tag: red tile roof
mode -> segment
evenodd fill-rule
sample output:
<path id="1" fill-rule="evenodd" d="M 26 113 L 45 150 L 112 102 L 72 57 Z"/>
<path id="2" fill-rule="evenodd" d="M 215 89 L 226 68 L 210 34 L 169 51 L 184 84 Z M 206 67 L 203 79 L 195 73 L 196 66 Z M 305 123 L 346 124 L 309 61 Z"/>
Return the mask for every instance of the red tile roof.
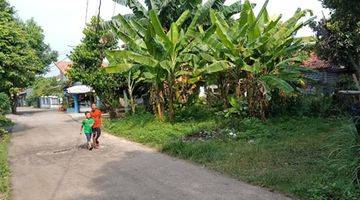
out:
<path id="1" fill-rule="evenodd" d="M 59 61 L 55 63 L 56 67 L 60 70 L 63 75 L 66 75 L 66 72 L 72 67 L 73 63 L 72 61 Z M 107 67 L 109 65 L 105 62 L 103 62 L 102 65 L 103 68 Z"/>
<path id="2" fill-rule="evenodd" d="M 73 62 L 71 61 L 60 61 L 55 63 L 56 67 L 60 70 L 61 73 L 65 75 L 68 70 L 70 69 L 73 64 Z"/>
<path id="3" fill-rule="evenodd" d="M 331 67 L 329 63 L 329 62 L 326 61 L 319 58 L 316 53 L 312 52 L 310 55 L 309 59 L 307 60 L 302 61 L 302 66 L 313 69 L 326 69 Z"/>

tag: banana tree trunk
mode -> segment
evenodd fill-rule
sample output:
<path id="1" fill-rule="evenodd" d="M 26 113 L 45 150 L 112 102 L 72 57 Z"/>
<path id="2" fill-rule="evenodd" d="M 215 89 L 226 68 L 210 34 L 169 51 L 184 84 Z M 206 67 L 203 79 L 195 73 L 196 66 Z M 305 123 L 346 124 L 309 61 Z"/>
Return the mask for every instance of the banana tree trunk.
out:
<path id="1" fill-rule="evenodd" d="M 157 103 L 156 101 L 156 116 L 158 120 L 163 121 L 164 119 L 164 114 L 163 107 L 162 103 L 158 101 Z"/>
<path id="2" fill-rule="evenodd" d="M 241 80 L 239 79 L 236 86 L 236 96 L 239 100 L 240 99 L 242 95 L 241 84 Z"/>
<path id="3" fill-rule="evenodd" d="M 266 121 L 266 111 L 268 107 L 268 102 L 264 93 L 264 88 L 260 85 L 258 83 L 256 79 L 252 77 L 253 76 L 249 74 L 245 80 L 244 82 L 247 93 L 246 99 L 247 99 L 249 114 L 254 117 L 260 118 L 262 121 Z"/>
<path id="4" fill-rule="evenodd" d="M 151 95 L 154 103 L 153 104 L 153 108 L 155 115 L 157 119 L 157 120 L 162 121 L 164 120 L 164 108 L 162 99 L 162 93 L 159 87 L 160 86 L 154 86 L 154 87 L 151 92 Z"/>
<path id="5" fill-rule="evenodd" d="M 170 75 L 168 80 L 169 84 L 168 86 L 169 88 L 168 102 L 169 110 L 169 121 L 172 122 L 174 121 L 174 95 L 175 97 L 174 90 L 174 84 L 175 80 L 174 76 Z"/>
<path id="6" fill-rule="evenodd" d="M 224 109 L 227 109 L 229 107 L 228 90 L 227 81 L 225 80 L 225 76 L 224 74 L 220 74 L 218 78 L 218 84 L 221 100 L 222 98 Z"/>
<path id="7" fill-rule="evenodd" d="M 135 114 L 136 110 L 136 104 L 135 100 L 133 96 L 133 89 L 129 87 L 128 92 L 129 92 L 130 102 L 132 113 Z"/>

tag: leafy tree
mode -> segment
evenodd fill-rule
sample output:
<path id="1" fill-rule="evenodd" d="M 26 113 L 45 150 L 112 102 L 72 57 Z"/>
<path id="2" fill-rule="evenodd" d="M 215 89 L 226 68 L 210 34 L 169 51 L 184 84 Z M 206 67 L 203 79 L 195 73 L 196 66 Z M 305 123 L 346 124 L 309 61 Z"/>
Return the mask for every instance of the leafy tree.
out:
<path id="1" fill-rule="evenodd" d="M 44 34 L 42 28 L 33 20 L 35 19 L 31 19 L 26 21 L 24 25 L 26 32 L 30 35 L 29 39 L 29 43 L 30 45 L 36 52 L 37 57 L 39 57 L 41 62 L 41 66 L 45 66 L 40 69 L 39 73 L 43 73 L 47 71 L 48 70 L 48 66 L 53 62 L 57 60 L 58 54 L 56 51 L 51 50 L 50 45 L 45 43 L 44 40 Z"/>
<path id="2" fill-rule="evenodd" d="M 317 54 L 323 59 L 330 62 L 335 66 L 343 66 L 353 73 L 352 77 L 355 84 L 353 85 L 360 91 L 360 85 L 359 81 L 360 77 L 360 2 L 357 0 L 321 0 L 325 8 L 329 8 L 331 11 L 329 19 L 324 19 L 312 27 L 316 31 L 318 40 L 317 47 Z M 355 165 L 353 173 L 355 182 L 359 183 L 360 171 L 359 162 L 355 163 Z M 360 144 L 360 128 L 358 117 L 355 117 L 354 121 L 358 134 L 357 143 Z M 354 150 L 354 157 L 359 157 L 358 151 Z"/>
<path id="3" fill-rule="evenodd" d="M 136 110 L 136 101 L 134 97 L 134 93 L 135 89 L 141 81 L 145 80 L 144 79 L 141 75 L 141 71 L 140 70 L 135 68 L 135 69 L 130 70 L 128 71 L 126 77 L 126 81 L 128 89 L 127 89 L 129 94 L 130 102 L 131 109 L 133 114 L 135 114 Z"/>
<path id="4" fill-rule="evenodd" d="M 107 55 L 110 62 L 110 67 L 107 71 L 114 72 L 122 72 L 142 64 L 145 68 L 144 76 L 146 80 L 152 83 L 153 87 L 151 92 L 154 102 L 154 110 L 158 119 L 162 120 L 164 110 L 163 99 L 167 100 L 169 119 L 171 122 L 174 118 L 174 103 L 176 95 L 175 88 L 177 78 L 183 74 L 188 73 L 184 68 L 191 68 L 193 58 L 197 56 L 190 51 L 201 41 L 197 35 L 196 28 L 197 22 L 201 13 L 198 11 L 189 26 L 184 29 L 181 28 L 182 24 L 189 18 L 189 11 L 185 11 L 176 21 L 172 23 L 169 31 L 165 32 L 155 11 L 151 10 L 149 13 L 150 17 L 147 26 L 143 26 L 133 20 L 127 20 L 121 16 L 121 21 L 123 29 L 118 29 L 117 32 L 119 36 L 126 44 L 129 49 L 123 50 L 110 51 Z M 211 68 L 222 63 L 215 62 L 213 65 L 207 65 L 205 69 Z M 135 22 L 137 26 L 132 26 Z"/>
<path id="5" fill-rule="evenodd" d="M 216 33 L 215 37 L 210 35 L 205 40 L 210 48 L 210 55 L 205 55 L 216 60 L 222 59 L 231 63 L 232 69 L 232 79 L 235 78 L 236 94 L 238 98 L 246 98 L 248 110 L 251 115 L 265 119 L 265 113 L 272 92 L 280 91 L 285 94 L 291 94 L 294 90 L 292 85 L 301 82 L 300 68 L 296 67 L 301 59 L 297 58 L 297 52 L 303 48 L 302 38 L 295 38 L 296 32 L 311 21 L 299 22 L 309 12 L 298 10 L 293 17 L 284 22 L 281 22 L 281 17 L 274 19 L 269 18 L 266 8 L 268 1 L 267 0 L 256 17 L 252 6 L 249 1 L 245 2 L 240 18 L 229 24 L 225 20 L 219 12 L 211 11 L 211 20 L 214 26 L 211 28 Z"/>
<path id="6" fill-rule="evenodd" d="M 115 117 L 115 110 L 119 103 L 119 99 L 120 91 L 124 84 L 124 76 L 115 74 L 111 76 L 104 71 L 104 65 L 105 51 L 113 49 L 116 47 L 117 42 L 109 30 L 99 29 L 98 25 L 99 23 L 98 19 L 94 17 L 83 31 L 84 37 L 79 45 L 72 50 L 70 57 L 74 64 L 68 73 L 69 78 L 74 82 L 78 81 L 84 84 L 91 86 L 99 97 L 105 108 L 110 111 L 111 118 Z"/>
<path id="7" fill-rule="evenodd" d="M 313 24 L 313 29 L 316 31 L 318 40 L 317 47 L 317 53 L 322 58 L 329 61 L 336 66 L 343 66 L 356 72 L 355 81 L 358 81 L 360 74 L 360 4 L 358 0 L 321 0 L 324 6 L 325 7 L 331 10 L 330 18 L 321 20 L 318 24 Z"/>
<path id="8" fill-rule="evenodd" d="M 204 73 L 211 74 L 219 73 L 219 79 L 225 80 L 224 85 L 228 85 L 236 91 L 236 96 L 240 102 L 245 99 L 250 115 L 264 119 L 272 92 L 279 92 L 283 94 L 289 94 L 293 92 L 296 85 L 302 83 L 301 74 L 301 68 L 295 66 L 300 65 L 299 51 L 304 47 L 303 39 L 295 37 L 297 31 L 313 19 L 302 22 L 300 21 L 310 12 L 298 10 L 293 17 L 283 23 L 280 17 L 273 19 L 269 18 L 266 8 L 268 0 L 263 6 L 258 15 L 255 17 L 253 6 L 250 2 L 246 1 L 240 14 L 240 18 L 236 20 L 227 20 L 221 11 L 210 10 L 211 26 L 203 31 L 204 24 L 198 21 L 202 12 L 201 8 L 196 12 L 189 26 L 182 26 L 191 15 L 186 10 L 167 30 L 161 23 L 156 10 L 150 10 L 148 19 L 140 21 L 119 16 L 120 25 L 115 28 L 120 39 L 126 43 L 126 49 L 113 51 L 108 53 L 108 58 L 111 66 L 108 70 L 113 72 L 124 71 L 139 65 L 145 66 L 144 78 L 148 81 L 152 81 L 155 95 L 155 108 L 157 116 L 161 119 L 163 110 L 161 100 L 165 99 L 168 106 L 169 119 L 172 120 L 174 116 L 174 104 L 176 93 L 175 89 L 184 75 L 192 75 L 187 81 L 195 82 L 202 79 Z M 229 98 L 229 92 L 225 92 L 223 99 Z"/>
<path id="9" fill-rule="evenodd" d="M 0 93 L 0 115 L 7 113 L 10 109 L 11 107 L 11 105 L 9 97 L 4 93 Z"/>
<path id="10" fill-rule="evenodd" d="M 45 45 L 43 41 L 44 37 L 41 28 L 32 20 L 25 23 L 22 22 L 14 16 L 15 14 L 13 8 L 4 0 L 0 0 L 0 80 L 1 78 L 0 87 L 0 91 L 4 92 L 10 97 L 12 105 L 12 112 L 16 114 L 17 93 L 21 90 L 30 86 L 36 75 L 45 72 L 49 63 L 57 58 L 56 53 L 51 51 L 47 45 Z"/>
<path id="11" fill-rule="evenodd" d="M 27 97 L 29 105 L 30 104 L 36 104 L 39 99 L 39 97 L 46 96 L 56 96 L 60 97 L 63 96 L 63 87 L 64 83 L 60 80 L 59 81 L 56 77 L 46 78 L 41 76 L 37 76 L 35 80 L 32 86 L 31 85 L 32 90 L 31 94 Z"/>

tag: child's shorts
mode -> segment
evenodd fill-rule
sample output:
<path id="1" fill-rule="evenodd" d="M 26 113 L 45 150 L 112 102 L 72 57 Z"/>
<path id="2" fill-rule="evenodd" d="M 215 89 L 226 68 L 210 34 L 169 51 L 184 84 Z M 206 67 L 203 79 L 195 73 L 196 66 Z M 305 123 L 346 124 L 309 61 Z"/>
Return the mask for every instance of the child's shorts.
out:
<path id="1" fill-rule="evenodd" d="M 92 133 L 85 133 L 87 141 L 88 142 L 90 142 L 92 135 Z"/>

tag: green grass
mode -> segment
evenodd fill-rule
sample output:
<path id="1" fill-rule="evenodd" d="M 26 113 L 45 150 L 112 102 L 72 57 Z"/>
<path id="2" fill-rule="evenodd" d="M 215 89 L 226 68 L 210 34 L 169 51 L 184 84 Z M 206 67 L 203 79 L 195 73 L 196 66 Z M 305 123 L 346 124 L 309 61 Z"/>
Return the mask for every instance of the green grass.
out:
<path id="1" fill-rule="evenodd" d="M 0 133 L 0 200 L 4 200 L 9 199 L 10 188 L 9 183 L 9 177 L 10 171 L 9 173 L 8 158 L 8 149 L 9 135 L 7 134 L 2 135 L 2 137 Z"/>
<path id="2" fill-rule="evenodd" d="M 164 152 L 174 156 L 190 160 L 206 166 L 212 169 L 245 181 L 254 184 L 277 190 L 301 199 L 360 199 L 360 190 L 353 181 L 353 169 L 360 164 L 358 154 L 354 154 L 354 148 L 349 148 L 355 144 L 355 134 L 353 125 L 345 118 L 331 118 L 327 119 L 311 117 L 281 118 L 271 119 L 264 124 L 258 120 L 254 119 L 218 121 L 209 119 L 195 120 L 190 120 L 173 124 L 155 121 L 151 115 L 147 114 L 140 116 L 136 115 L 121 120 L 106 122 L 106 128 L 112 133 L 132 140 L 155 147 Z M 216 127 L 222 127 L 221 131 L 222 137 L 208 140 L 198 140 L 186 142 L 180 138 L 200 130 L 210 130 Z M 233 132 L 234 133 L 230 136 L 228 132 Z"/>
<path id="3" fill-rule="evenodd" d="M 165 122 L 161 122 L 154 119 L 153 115 L 148 113 L 144 113 L 140 115 L 130 116 L 120 120 L 108 121 L 105 124 L 105 128 L 114 134 L 135 141 L 161 149 L 165 145 L 179 139 L 183 136 L 200 130 L 207 129 L 216 125 L 215 120 L 193 121 L 181 122 L 172 124 Z"/>

